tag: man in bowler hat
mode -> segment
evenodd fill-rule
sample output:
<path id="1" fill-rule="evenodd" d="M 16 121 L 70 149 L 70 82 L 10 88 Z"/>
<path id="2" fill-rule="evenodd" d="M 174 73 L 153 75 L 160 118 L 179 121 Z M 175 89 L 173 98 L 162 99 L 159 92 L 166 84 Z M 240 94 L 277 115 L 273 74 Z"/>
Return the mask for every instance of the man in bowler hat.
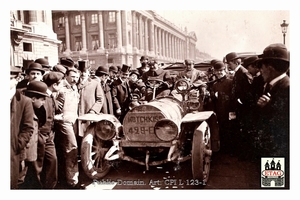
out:
<path id="1" fill-rule="evenodd" d="M 107 82 L 109 79 L 109 72 L 108 68 L 103 66 L 99 66 L 95 72 L 96 78 L 97 76 L 99 80 L 103 90 L 104 94 L 103 106 L 102 107 L 101 112 L 105 114 L 114 114 L 112 99 L 112 96 L 110 84 Z"/>
<path id="2" fill-rule="evenodd" d="M 123 119 L 128 111 L 129 109 L 129 105 L 131 98 L 131 91 L 129 86 L 128 79 L 130 72 L 130 67 L 127 65 L 123 64 L 121 69 L 119 78 L 112 83 L 112 97 L 114 108 L 115 114 L 119 119 L 122 124 Z"/>
<path id="3" fill-rule="evenodd" d="M 18 82 L 17 87 L 17 89 L 23 90 L 26 89 L 27 85 L 32 81 L 41 81 L 45 72 L 41 64 L 33 62 L 29 65 L 28 69 L 25 70 L 26 76 L 22 81 Z"/>
<path id="4" fill-rule="evenodd" d="M 23 91 L 25 96 L 29 97 L 31 100 L 35 114 L 32 119 L 34 124 L 34 129 L 29 142 L 26 147 L 25 151 L 23 155 L 24 162 L 24 166 L 21 173 L 19 179 L 20 183 L 20 188 L 39 188 L 38 183 L 36 169 L 36 161 L 39 153 L 38 149 L 39 129 L 41 127 L 41 123 L 39 123 L 39 119 L 38 110 L 45 104 L 45 100 L 48 95 L 47 92 L 47 86 L 44 82 L 40 81 L 31 81 L 28 85 L 26 89 Z"/>
<path id="5" fill-rule="evenodd" d="M 236 122 L 236 126 L 235 127 L 236 129 L 235 134 L 231 135 L 237 142 L 234 143 L 238 146 L 235 147 L 236 149 L 241 148 L 239 144 L 242 139 L 241 136 L 241 131 L 242 133 L 244 127 L 247 122 L 246 114 L 248 111 L 248 107 L 246 104 L 247 100 L 247 96 L 246 95 L 249 90 L 250 92 L 250 83 L 248 80 L 248 76 L 251 77 L 248 72 L 241 64 L 241 58 L 235 52 L 231 52 L 226 55 L 226 61 L 227 65 L 230 70 L 234 71 L 232 91 L 232 98 L 231 111 L 229 117 L 232 121 L 232 123 Z M 244 159 L 242 155 L 238 155 L 240 159 Z"/>
<path id="6" fill-rule="evenodd" d="M 10 139 L 11 143 L 10 150 L 10 189 L 18 189 L 18 181 L 21 169 L 20 170 L 21 162 L 21 155 L 25 150 L 25 148 L 29 141 L 34 129 L 33 121 L 34 113 L 33 107 L 30 98 L 22 95 L 20 91 L 16 90 L 16 86 L 18 82 L 17 79 L 21 72 L 22 72 L 20 68 L 11 65 L 10 74 Z"/>
<path id="7" fill-rule="evenodd" d="M 257 103 L 260 108 L 259 127 L 261 130 L 259 133 L 259 137 L 261 144 L 261 157 L 273 157 L 277 156 L 285 158 L 285 169 L 286 187 L 289 188 L 289 160 L 290 144 L 289 146 L 290 130 L 289 126 L 290 124 L 290 103 L 289 105 L 290 97 L 290 79 L 286 73 L 289 68 L 289 52 L 284 44 L 277 43 L 275 44 L 271 44 L 264 49 L 263 54 L 259 56 L 260 58 L 258 65 L 260 68 L 262 76 L 266 84 L 264 90 L 264 94 L 259 98 Z"/>
<path id="8" fill-rule="evenodd" d="M 57 170 L 57 158 L 55 146 L 54 141 L 55 130 L 54 129 L 54 118 L 56 107 L 55 98 L 52 92 L 58 92 L 62 86 L 62 81 L 64 77 L 62 73 L 50 71 L 43 76 L 43 81 L 47 86 L 47 93 L 48 95 L 45 100 L 45 103 L 42 108 L 46 114 L 46 122 L 43 126 L 39 127 L 38 142 L 38 153 L 37 160 L 34 162 L 35 176 L 34 178 L 37 178 L 38 184 L 35 188 L 50 189 L 54 189 L 57 183 L 57 177 L 58 179 Z"/>

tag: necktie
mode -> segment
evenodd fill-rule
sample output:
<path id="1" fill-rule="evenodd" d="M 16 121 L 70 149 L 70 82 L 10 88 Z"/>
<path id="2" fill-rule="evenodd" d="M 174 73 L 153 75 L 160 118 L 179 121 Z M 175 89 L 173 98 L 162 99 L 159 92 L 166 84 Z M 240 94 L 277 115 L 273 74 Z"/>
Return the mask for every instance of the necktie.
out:
<path id="1" fill-rule="evenodd" d="M 270 92 L 271 88 L 271 84 L 267 83 L 264 90 L 264 94 L 266 94 L 266 95 Z"/>

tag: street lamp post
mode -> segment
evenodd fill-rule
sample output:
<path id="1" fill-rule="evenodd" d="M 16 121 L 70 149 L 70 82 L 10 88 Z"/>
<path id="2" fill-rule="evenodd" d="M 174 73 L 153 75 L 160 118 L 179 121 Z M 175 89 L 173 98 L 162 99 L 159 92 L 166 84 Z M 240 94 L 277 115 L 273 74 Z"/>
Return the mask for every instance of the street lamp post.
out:
<path id="1" fill-rule="evenodd" d="M 285 38 L 287 31 L 288 25 L 290 24 L 286 23 L 286 20 L 283 20 L 283 23 L 280 25 L 282 30 L 283 36 L 283 44 L 285 44 Z"/>

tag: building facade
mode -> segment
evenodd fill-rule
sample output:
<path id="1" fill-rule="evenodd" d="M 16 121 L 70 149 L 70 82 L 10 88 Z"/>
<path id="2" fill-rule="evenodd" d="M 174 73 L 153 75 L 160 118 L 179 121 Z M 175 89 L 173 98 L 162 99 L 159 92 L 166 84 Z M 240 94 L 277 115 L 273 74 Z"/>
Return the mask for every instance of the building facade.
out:
<path id="1" fill-rule="evenodd" d="M 52 12 L 49 10 L 10 10 L 10 35 L 11 39 L 10 46 L 10 64 L 16 66 L 21 66 L 25 70 L 31 62 L 38 58 L 46 58 L 51 66 L 57 64 L 58 60 L 58 48 L 61 42 L 57 39 L 57 35 L 53 32 L 52 23 Z"/>
<path id="2" fill-rule="evenodd" d="M 154 58 L 159 62 L 163 63 L 170 62 L 180 62 L 186 59 L 191 59 L 195 60 L 196 56 L 196 43 L 197 39 L 194 32 L 188 33 L 186 29 L 182 30 L 163 18 L 153 11 L 136 10 L 132 11 L 128 10 L 82 11 L 58 11 L 52 10 L 53 31 L 57 34 L 57 38 L 61 41 L 58 52 L 58 57 L 71 57 L 74 61 L 83 60 L 89 60 L 92 69 L 97 69 L 100 65 L 109 67 L 110 65 L 119 66 L 126 64 L 136 68 L 140 66 L 139 60 L 141 56 L 147 56 L 150 58 Z"/>

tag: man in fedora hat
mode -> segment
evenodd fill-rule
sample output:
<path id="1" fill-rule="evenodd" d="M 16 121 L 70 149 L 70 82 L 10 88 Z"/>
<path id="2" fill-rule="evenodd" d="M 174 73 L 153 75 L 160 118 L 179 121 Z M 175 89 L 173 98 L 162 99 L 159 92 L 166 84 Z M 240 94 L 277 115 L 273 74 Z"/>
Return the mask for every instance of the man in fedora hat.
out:
<path id="1" fill-rule="evenodd" d="M 26 145 L 27 145 L 34 130 L 34 126 L 33 122 L 34 114 L 33 106 L 29 97 L 22 95 L 20 91 L 16 90 L 16 86 L 18 82 L 18 77 L 22 71 L 19 67 L 11 66 L 10 73 L 10 139 L 11 143 L 10 152 L 11 161 L 10 164 L 10 189 L 18 189 L 18 181 L 20 174 L 21 169 L 20 168 L 21 161 L 21 156 L 25 150 Z"/>
<path id="2" fill-rule="evenodd" d="M 47 86 L 44 82 L 40 81 L 31 81 L 28 85 L 26 89 L 23 91 L 25 96 L 29 97 L 31 99 L 34 111 L 35 114 L 31 120 L 33 120 L 34 128 L 33 133 L 26 147 L 25 151 L 23 155 L 24 163 L 22 171 L 19 178 L 20 188 L 37 188 L 38 182 L 36 175 L 35 164 L 36 159 L 37 161 L 38 151 L 38 132 L 41 125 L 39 122 L 38 108 L 39 109 L 45 104 L 45 100 L 48 95 L 47 92 Z"/>
<path id="3" fill-rule="evenodd" d="M 257 128 L 256 130 L 257 117 L 259 114 L 257 103 L 258 99 L 262 95 L 264 83 L 263 77 L 261 75 L 260 70 L 257 66 L 258 56 L 253 56 L 245 57 L 242 65 L 247 69 L 251 76 L 251 79 L 247 79 L 250 81 L 250 90 L 246 91 L 246 97 L 244 103 L 245 107 L 247 107 L 247 112 L 244 113 L 245 122 L 243 130 L 241 134 L 241 152 L 243 152 L 243 158 L 253 161 L 258 161 L 257 156 L 257 151 L 255 145 L 255 139 L 257 136 Z"/>
<path id="4" fill-rule="evenodd" d="M 27 85 L 32 81 L 41 81 L 45 72 L 41 64 L 33 62 L 29 65 L 28 69 L 25 70 L 26 75 L 25 79 L 24 79 L 17 84 L 17 89 L 23 90 L 26 89 Z"/>
<path id="5" fill-rule="evenodd" d="M 112 99 L 111 87 L 107 81 L 109 80 L 109 70 L 108 68 L 103 66 L 99 66 L 95 72 L 96 77 L 98 78 L 102 87 L 104 93 L 105 99 L 104 97 L 103 105 L 101 111 L 102 113 L 107 114 L 114 114 Z"/>
<path id="6" fill-rule="evenodd" d="M 131 98 L 131 91 L 129 86 L 128 79 L 130 72 L 130 66 L 123 64 L 121 69 L 119 78 L 112 83 L 112 97 L 114 108 L 115 115 L 119 118 L 120 122 L 122 122 L 124 117 L 128 111 L 129 109 L 129 105 Z"/>
<path id="7" fill-rule="evenodd" d="M 290 79 L 286 73 L 289 68 L 289 52 L 284 44 L 277 43 L 275 44 L 271 44 L 264 49 L 263 54 L 259 56 L 260 60 L 258 62 L 262 76 L 266 84 L 264 90 L 264 94 L 259 99 L 257 103 L 260 108 L 260 115 L 259 126 L 261 130 L 259 136 L 260 144 L 262 148 L 261 151 L 261 156 L 264 157 L 279 156 L 285 158 L 285 168 L 286 186 L 288 189 L 289 179 L 289 155 L 290 147 L 289 149 L 290 113 L 289 111 L 290 107 Z"/>

